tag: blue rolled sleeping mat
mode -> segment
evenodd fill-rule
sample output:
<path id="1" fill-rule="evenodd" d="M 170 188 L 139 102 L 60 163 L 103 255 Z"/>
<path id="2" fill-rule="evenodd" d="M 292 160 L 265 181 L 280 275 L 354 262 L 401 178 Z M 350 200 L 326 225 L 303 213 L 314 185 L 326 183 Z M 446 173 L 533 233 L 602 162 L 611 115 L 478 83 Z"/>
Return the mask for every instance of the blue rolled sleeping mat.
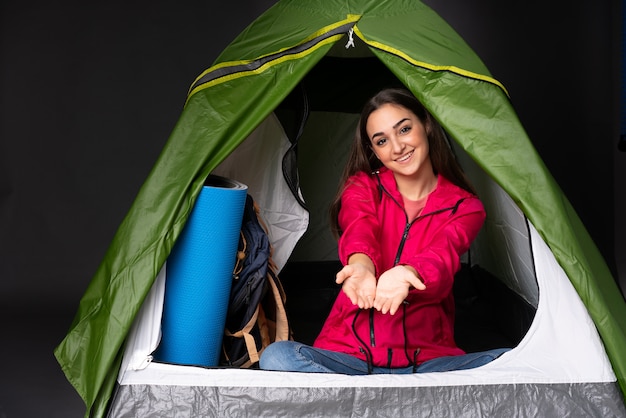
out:
<path id="1" fill-rule="evenodd" d="M 154 354 L 154 359 L 159 362 L 210 367 L 218 365 L 239 238 L 247 191 L 246 185 L 227 178 L 211 175 L 207 179 L 198 197 L 185 226 L 167 259 L 165 291 L 161 330 L 162 334 L 160 344 Z"/>

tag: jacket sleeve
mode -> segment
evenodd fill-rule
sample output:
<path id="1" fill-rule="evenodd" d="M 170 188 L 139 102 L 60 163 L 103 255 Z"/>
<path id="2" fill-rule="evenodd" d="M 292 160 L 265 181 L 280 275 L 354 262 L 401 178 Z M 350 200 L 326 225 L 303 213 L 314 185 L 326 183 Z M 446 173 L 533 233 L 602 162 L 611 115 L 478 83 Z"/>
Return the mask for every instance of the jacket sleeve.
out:
<path id="1" fill-rule="evenodd" d="M 375 184 L 365 174 L 361 173 L 349 178 L 341 198 L 341 207 L 338 220 L 342 233 L 338 245 L 340 261 L 346 266 L 350 254 L 363 253 L 371 259 L 376 269 L 376 274 L 379 274 L 380 258 L 381 254 L 379 244 L 380 224 L 377 215 L 378 199 L 377 194 L 378 190 Z"/>
<path id="2" fill-rule="evenodd" d="M 482 227 L 486 215 L 482 204 L 478 198 L 472 197 L 462 201 L 454 214 L 443 214 L 437 215 L 450 217 L 431 237 L 421 251 L 416 254 L 405 254 L 399 263 L 413 266 L 418 272 L 426 286 L 424 291 L 411 291 L 416 296 L 436 301 L 440 301 L 449 295 L 452 289 L 455 273 L 460 269 L 460 256 L 466 252 Z"/>

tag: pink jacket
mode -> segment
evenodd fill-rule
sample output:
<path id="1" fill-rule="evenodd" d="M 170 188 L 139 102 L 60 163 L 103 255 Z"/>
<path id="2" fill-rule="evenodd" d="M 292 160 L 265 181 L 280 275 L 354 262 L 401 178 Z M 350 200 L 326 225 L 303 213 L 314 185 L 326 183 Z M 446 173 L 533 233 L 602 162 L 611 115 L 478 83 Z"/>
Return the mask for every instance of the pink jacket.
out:
<path id="1" fill-rule="evenodd" d="M 477 197 L 453 184 L 440 174 L 436 188 L 429 196 L 422 212 L 415 220 L 409 220 L 404 210 L 402 197 L 396 187 L 393 173 L 384 168 L 378 174 L 368 175 L 362 172 L 352 177 L 343 195 L 339 223 L 343 233 L 339 241 L 339 257 L 344 266 L 352 253 L 364 253 L 374 261 L 377 276 L 397 264 L 411 265 L 418 271 L 426 286 L 425 291 L 411 290 L 404 304 L 394 315 L 382 314 L 374 309 L 362 311 L 348 299 L 344 292 L 340 292 L 314 346 L 356 356 L 375 366 L 395 368 L 415 365 L 437 357 L 464 354 L 454 341 L 454 302 L 452 293 L 453 279 L 460 266 L 460 256 L 466 252 L 482 226 L 485 216 L 483 205 Z"/>

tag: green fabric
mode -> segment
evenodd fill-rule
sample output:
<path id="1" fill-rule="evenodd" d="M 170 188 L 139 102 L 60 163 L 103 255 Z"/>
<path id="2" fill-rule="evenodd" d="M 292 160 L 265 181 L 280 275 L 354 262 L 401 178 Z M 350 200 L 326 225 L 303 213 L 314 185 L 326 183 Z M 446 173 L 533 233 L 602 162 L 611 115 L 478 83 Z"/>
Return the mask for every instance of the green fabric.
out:
<path id="1" fill-rule="evenodd" d="M 325 54 L 327 47 L 299 60 L 296 69 L 289 63 L 274 66 L 258 76 L 239 78 L 236 85 L 224 83 L 199 92 L 192 97 L 174 129 L 163 151 L 118 230 L 97 272 L 81 300 L 78 312 L 67 336 L 55 350 L 55 354 L 65 374 L 90 409 L 112 367 L 119 366 L 115 359 L 138 311 L 154 280 L 182 229 L 206 177 L 281 101 L 315 62 Z M 235 119 L 237 124 L 223 123 Z"/>
<path id="2" fill-rule="evenodd" d="M 622 389 L 626 393 L 626 307 L 605 263 L 573 210 L 534 150 L 499 83 L 492 78 L 482 62 L 453 30 L 429 8 L 414 0 L 393 1 L 283 0 L 250 25 L 220 56 L 210 70 L 230 68 L 278 53 L 280 57 L 252 71 L 233 73 L 193 88 L 183 112 L 159 158 L 118 230 L 97 272 L 80 302 L 79 309 L 67 335 L 54 352 L 68 379 L 86 403 L 88 415 L 103 416 L 120 364 L 123 342 L 144 299 L 182 229 L 206 177 L 287 95 L 338 39 L 333 37 L 296 54 L 280 55 L 347 22 L 357 21 L 355 32 L 373 47 L 373 51 L 422 101 L 461 145 L 513 198 L 548 243 L 585 303 L 602 337 Z"/>
<path id="3" fill-rule="evenodd" d="M 376 53 L 429 109 L 462 147 L 512 198 L 532 223 L 550 248 L 584 303 L 600 334 L 622 391 L 626 396 L 626 306 L 615 281 L 602 256 L 581 221 L 538 155 L 525 133 L 504 93 L 494 86 L 480 81 L 465 79 L 465 87 L 451 74 L 438 74 L 414 68 L 405 61 L 384 53 Z"/>

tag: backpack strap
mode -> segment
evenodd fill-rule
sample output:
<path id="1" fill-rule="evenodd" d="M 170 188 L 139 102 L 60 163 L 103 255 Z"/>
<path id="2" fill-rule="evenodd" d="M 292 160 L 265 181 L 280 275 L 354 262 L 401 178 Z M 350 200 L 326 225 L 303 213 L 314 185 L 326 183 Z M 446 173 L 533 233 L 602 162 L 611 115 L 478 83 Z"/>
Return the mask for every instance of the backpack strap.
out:
<path id="1" fill-rule="evenodd" d="M 225 335 L 231 337 L 244 339 L 249 357 L 249 359 L 242 367 L 249 367 L 253 364 L 258 362 L 265 347 L 274 341 L 282 341 L 291 339 L 287 315 L 284 303 L 286 302 L 286 295 L 281 283 L 277 280 L 273 269 L 269 268 L 267 278 L 275 303 L 276 313 L 275 311 L 276 322 L 268 320 L 262 307 L 261 304 L 257 305 L 254 313 L 246 325 L 240 330 L 234 333 L 225 328 Z M 257 322 L 261 336 L 262 346 L 261 350 L 257 350 L 256 342 L 251 332 Z"/>
<path id="2" fill-rule="evenodd" d="M 273 341 L 283 341 L 291 339 L 291 338 L 287 315 L 285 307 L 286 299 L 286 295 L 282 285 L 275 275 L 273 269 L 269 268 L 267 277 L 274 297 L 276 307 L 276 311 L 275 315 L 276 319 L 275 328 L 275 335 Z"/>
<path id="3" fill-rule="evenodd" d="M 231 337 L 239 338 L 243 338 L 246 344 L 246 347 L 249 355 L 249 359 L 243 367 L 249 367 L 249 365 L 255 363 L 259 361 L 260 354 L 257 349 L 255 340 L 251 333 L 251 332 L 257 321 L 259 314 L 260 306 L 257 306 L 256 310 L 246 325 L 240 330 L 232 334 L 228 329 L 225 329 L 225 335 Z"/>

